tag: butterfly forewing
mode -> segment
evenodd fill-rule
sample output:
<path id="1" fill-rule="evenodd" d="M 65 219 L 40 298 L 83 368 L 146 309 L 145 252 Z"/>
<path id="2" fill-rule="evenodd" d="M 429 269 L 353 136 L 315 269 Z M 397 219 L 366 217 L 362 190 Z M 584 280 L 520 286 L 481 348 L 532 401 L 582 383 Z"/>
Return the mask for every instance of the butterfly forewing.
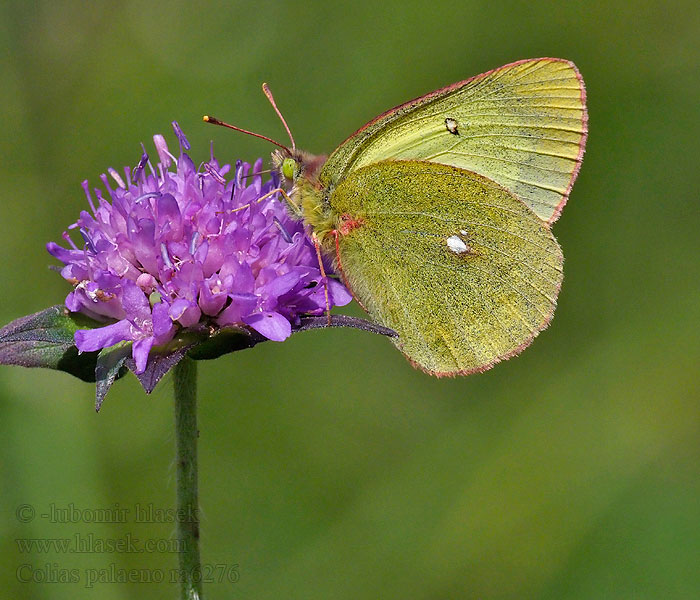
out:
<path id="1" fill-rule="evenodd" d="M 544 223 L 509 191 L 484 177 L 468 171 L 434 163 L 413 161 L 384 161 L 353 170 L 329 197 L 332 209 L 354 224 L 352 230 L 340 237 L 338 255 L 342 271 L 355 296 L 375 319 L 398 332 L 396 343 L 411 361 L 432 374 L 445 375 L 463 374 L 484 369 L 524 348 L 547 324 L 553 312 L 562 277 L 562 257 L 558 244 Z"/>
<path id="2" fill-rule="evenodd" d="M 552 222 L 559 216 L 580 166 L 587 133 L 587 117 L 583 82 L 574 64 L 560 59 L 544 58 L 514 63 L 437 91 L 395 108 L 371 122 L 343 143 L 328 159 L 321 176 L 330 184 L 337 184 L 352 171 L 382 160 L 426 160 L 471 170 L 492 179 L 515 194 L 544 221 Z"/>

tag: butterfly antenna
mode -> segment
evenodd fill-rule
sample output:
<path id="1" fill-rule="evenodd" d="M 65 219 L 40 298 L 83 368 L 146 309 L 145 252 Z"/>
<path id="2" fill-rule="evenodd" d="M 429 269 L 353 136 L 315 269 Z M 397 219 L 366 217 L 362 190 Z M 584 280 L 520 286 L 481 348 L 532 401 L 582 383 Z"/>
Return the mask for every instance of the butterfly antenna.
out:
<path id="1" fill-rule="evenodd" d="M 262 83 L 262 89 L 267 98 L 278 116 L 287 132 L 291 142 L 293 151 L 296 149 L 295 142 L 290 129 L 288 126 L 286 121 L 277 106 L 271 91 L 267 83 Z"/>
<path id="2" fill-rule="evenodd" d="M 251 177 L 253 177 L 259 175 L 267 174 L 272 172 L 272 169 L 266 169 L 266 170 L 251 172 L 241 178 L 245 179 Z"/>
<path id="3" fill-rule="evenodd" d="M 265 140 L 285 150 L 291 154 L 289 148 L 274 140 L 266 136 L 246 130 L 236 126 L 227 123 L 208 115 L 203 116 L 203 121 L 205 122 L 224 127 Z"/>

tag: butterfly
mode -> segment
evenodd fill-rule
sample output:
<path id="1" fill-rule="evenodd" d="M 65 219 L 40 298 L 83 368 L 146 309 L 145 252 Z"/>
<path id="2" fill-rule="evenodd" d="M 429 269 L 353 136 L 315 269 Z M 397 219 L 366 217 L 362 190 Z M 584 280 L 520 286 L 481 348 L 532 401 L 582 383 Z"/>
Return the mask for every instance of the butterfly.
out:
<path id="1" fill-rule="evenodd" d="M 280 145 L 272 154 L 273 168 L 279 172 L 292 215 L 306 223 L 319 252 L 329 257 L 352 294 L 373 319 L 398 333 L 393 342 L 412 364 L 435 376 L 465 375 L 483 371 L 523 350 L 551 322 L 562 280 L 563 253 L 549 228 L 563 210 L 581 165 L 587 134 L 586 92 L 582 78 L 573 62 L 555 58 L 539 58 L 515 62 L 451 85 L 402 104 L 376 117 L 340 144 L 327 158 L 297 150 L 290 132 L 291 148 Z M 275 110 L 282 118 L 267 87 L 263 86 Z"/>

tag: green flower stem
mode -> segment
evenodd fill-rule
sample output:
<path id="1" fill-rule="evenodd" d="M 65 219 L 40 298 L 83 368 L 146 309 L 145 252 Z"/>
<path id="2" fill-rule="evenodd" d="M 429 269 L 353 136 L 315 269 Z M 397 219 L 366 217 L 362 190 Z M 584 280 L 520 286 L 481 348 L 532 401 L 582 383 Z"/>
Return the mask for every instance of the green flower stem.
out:
<path id="1" fill-rule="evenodd" d="M 199 542 L 197 440 L 198 434 L 196 408 L 196 362 L 186 356 L 174 367 L 176 447 L 177 495 L 177 536 L 179 543 L 179 567 L 181 583 L 181 600 L 198 600 L 202 599 Z"/>

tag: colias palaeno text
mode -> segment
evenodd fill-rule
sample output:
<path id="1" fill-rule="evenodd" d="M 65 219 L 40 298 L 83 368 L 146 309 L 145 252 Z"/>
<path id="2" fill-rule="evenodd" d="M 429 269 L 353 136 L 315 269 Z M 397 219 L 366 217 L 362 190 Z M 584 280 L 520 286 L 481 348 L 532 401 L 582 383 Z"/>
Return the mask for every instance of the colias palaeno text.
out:
<path id="1" fill-rule="evenodd" d="M 464 375 L 484 370 L 520 352 L 547 326 L 553 314 L 562 279 L 562 252 L 550 229 L 565 204 L 581 164 L 588 131 L 584 83 L 574 64 L 562 59 L 542 58 L 515 62 L 422 96 L 383 113 L 353 134 L 326 159 L 293 148 L 276 149 L 271 157 L 287 192 L 291 212 L 307 224 L 322 252 L 332 258 L 336 269 L 356 299 L 373 319 L 399 333 L 393 341 L 411 363 L 434 375 Z"/>

